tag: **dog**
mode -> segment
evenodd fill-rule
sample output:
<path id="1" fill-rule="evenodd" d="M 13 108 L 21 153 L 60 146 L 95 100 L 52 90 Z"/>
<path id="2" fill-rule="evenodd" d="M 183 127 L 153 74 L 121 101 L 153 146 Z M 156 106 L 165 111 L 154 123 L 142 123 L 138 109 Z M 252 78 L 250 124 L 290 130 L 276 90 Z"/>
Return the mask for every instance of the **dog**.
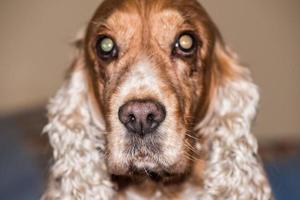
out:
<path id="1" fill-rule="evenodd" d="M 90 21 L 84 35 L 76 43 L 77 52 L 65 82 L 54 98 L 50 102 L 48 108 L 49 124 L 45 127 L 53 152 L 53 163 L 50 170 L 48 184 L 42 199 L 47 200 L 61 199 L 82 200 L 106 200 L 110 199 L 123 200 L 177 200 L 181 199 L 196 200 L 272 200 L 272 193 L 258 154 L 256 138 L 251 134 L 251 123 L 256 114 L 259 97 L 257 86 L 253 83 L 249 71 L 239 64 L 238 58 L 225 44 L 216 26 L 202 6 L 195 0 L 104 0 Z"/>

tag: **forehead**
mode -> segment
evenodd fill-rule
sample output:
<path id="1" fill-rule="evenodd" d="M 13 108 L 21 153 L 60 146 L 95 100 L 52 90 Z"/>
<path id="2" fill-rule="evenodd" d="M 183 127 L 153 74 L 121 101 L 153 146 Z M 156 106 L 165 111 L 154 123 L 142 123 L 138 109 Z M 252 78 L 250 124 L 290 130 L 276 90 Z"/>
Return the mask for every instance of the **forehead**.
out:
<path id="1" fill-rule="evenodd" d="M 178 30 L 182 26 L 192 25 L 196 17 L 200 23 L 202 20 L 204 27 L 209 19 L 205 11 L 199 3 L 195 0 L 125 0 L 105 0 L 97 10 L 92 20 L 92 21 L 96 26 L 108 29 L 115 32 L 120 32 L 125 31 L 130 32 L 132 27 L 138 27 L 145 32 L 150 30 L 144 30 L 148 28 L 155 28 L 155 26 L 160 29 L 165 31 L 174 29 Z"/>
<path id="2" fill-rule="evenodd" d="M 156 29 L 173 30 L 177 29 L 185 23 L 185 19 L 178 9 L 176 9 L 172 4 L 168 4 L 166 0 L 153 0 L 149 1 L 137 0 L 115 0 L 111 1 L 105 1 L 100 7 L 97 11 L 92 21 L 96 25 L 98 25 L 99 29 L 105 29 L 114 32 L 118 32 L 122 34 L 127 33 L 132 33 L 137 31 L 137 29 L 145 33 L 153 30 L 148 29 Z"/>
<path id="3" fill-rule="evenodd" d="M 174 39 L 181 31 L 194 31 L 203 42 L 203 47 L 200 51 L 206 53 L 214 38 L 214 26 L 206 12 L 200 4 L 195 0 L 105 0 L 97 10 L 91 21 L 89 28 L 88 38 L 93 38 L 91 36 L 104 34 L 112 36 L 117 42 L 123 51 L 120 53 L 126 52 L 129 48 L 137 45 L 148 46 L 148 44 L 158 44 L 162 50 L 166 50 L 174 43 Z"/>

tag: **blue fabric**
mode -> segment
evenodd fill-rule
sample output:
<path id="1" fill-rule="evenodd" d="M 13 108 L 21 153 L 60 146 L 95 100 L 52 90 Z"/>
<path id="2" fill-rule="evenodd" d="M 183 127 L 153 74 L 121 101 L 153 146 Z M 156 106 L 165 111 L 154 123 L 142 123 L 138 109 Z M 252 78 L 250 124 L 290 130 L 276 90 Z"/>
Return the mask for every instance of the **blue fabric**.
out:
<path id="1" fill-rule="evenodd" d="M 290 158 L 285 160 L 279 161 L 272 163 L 266 164 L 266 170 L 268 174 L 273 190 L 276 200 L 300 200 L 300 155 L 293 158 Z"/>
<path id="2" fill-rule="evenodd" d="M 13 120 L 0 120 L 0 187 L 0 200 L 36 200 L 40 199 L 40 197 L 43 185 L 41 172 L 38 168 L 38 166 L 36 162 L 26 150 L 23 143 L 23 136 L 22 130 L 19 130 Z"/>

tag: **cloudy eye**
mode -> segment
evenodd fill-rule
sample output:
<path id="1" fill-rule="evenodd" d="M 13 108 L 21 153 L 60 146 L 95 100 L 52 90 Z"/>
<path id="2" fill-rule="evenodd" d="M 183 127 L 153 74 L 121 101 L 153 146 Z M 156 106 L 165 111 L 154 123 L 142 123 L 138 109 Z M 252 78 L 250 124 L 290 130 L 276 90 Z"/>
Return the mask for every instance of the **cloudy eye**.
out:
<path id="1" fill-rule="evenodd" d="M 117 53 L 117 48 L 115 43 L 113 39 L 111 37 L 107 36 L 101 36 L 97 39 L 96 46 L 97 54 L 99 58 L 104 59 L 111 59 L 116 57 L 118 52 Z"/>
<path id="2" fill-rule="evenodd" d="M 182 32 L 177 38 L 175 42 L 175 44 L 173 52 L 175 54 L 185 56 L 189 56 L 193 54 L 194 53 L 197 46 L 197 42 L 193 34 L 189 32 Z"/>

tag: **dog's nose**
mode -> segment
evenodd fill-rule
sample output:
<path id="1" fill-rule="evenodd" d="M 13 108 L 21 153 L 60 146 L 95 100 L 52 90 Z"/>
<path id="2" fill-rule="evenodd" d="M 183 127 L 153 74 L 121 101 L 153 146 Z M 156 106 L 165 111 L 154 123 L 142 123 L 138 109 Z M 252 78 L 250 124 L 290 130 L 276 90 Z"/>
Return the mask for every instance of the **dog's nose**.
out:
<path id="1" fill-rule="evenodd" d="M 166 112 L 164 106 L 157 102 L 150 100 L 133 100 L 128 102 L 124 105 L 120 107 L 119 112 L 119 119 L 125 126 L 130 132 L 143 136 L 154 132 L 164 120 L 166 116 Z"/>

